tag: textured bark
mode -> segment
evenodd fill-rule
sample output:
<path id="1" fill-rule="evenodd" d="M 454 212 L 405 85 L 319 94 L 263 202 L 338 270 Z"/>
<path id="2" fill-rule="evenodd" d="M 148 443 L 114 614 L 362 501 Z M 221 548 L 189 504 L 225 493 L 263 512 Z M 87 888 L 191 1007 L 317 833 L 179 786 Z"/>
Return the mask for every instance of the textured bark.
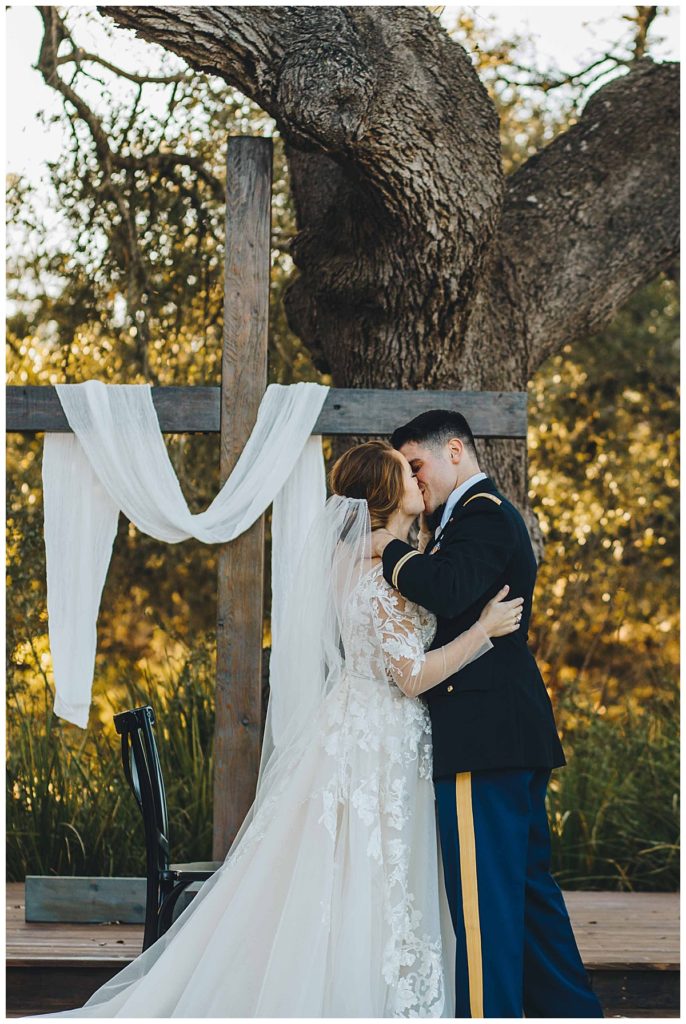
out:
<path id="1" fill-rule="evenodd" d="M 607 322 L 635 290 L 673 262 L 679 249 L 679 64 L 658 64 L 643 58 L 630 73 L 612 81 L 590 98 L 578 122 L 525 164 L 509 181 L 502 219 L 493 251 L 496 258 L 492 271 L 480 282 L 480 315 L 473 317 L 476 334 L 469 343 L 477 348 L 477 338 L 489 337 L 489 345 L 497 345 L 492 329 L 501 337 L 515 329 L 522 374 L 529 378 L 543 361 L 565 344 L 593 332 Z M 510 369 L 495 357 L 483 385 L 497 382 Z"/>
<path id="2" fill-rule="evenodd" d="M 153 7 L 101 7 L 101 13 L 185 58 L 191 66 L 220 75 L 273 115 L 286 142 L 299 231 L 291 250 L 299 272 L 286 295 L 288 321 L 338 386 L 522 390 L 541 363 L 562 345 L 601 327 L 637 287 L 671 264 L 678 254 L 678 65 L 640 60 L 632 71 L 594 93 L 577 123 L 505 181 L 502 171 L 497 114 L 464 49 L 447 35 L 436 18 L 423 7 Z M 526 455 L 524 442 L 482 443 L 482 459 L 506 492 L 529 513 L 526 492 Z"/>

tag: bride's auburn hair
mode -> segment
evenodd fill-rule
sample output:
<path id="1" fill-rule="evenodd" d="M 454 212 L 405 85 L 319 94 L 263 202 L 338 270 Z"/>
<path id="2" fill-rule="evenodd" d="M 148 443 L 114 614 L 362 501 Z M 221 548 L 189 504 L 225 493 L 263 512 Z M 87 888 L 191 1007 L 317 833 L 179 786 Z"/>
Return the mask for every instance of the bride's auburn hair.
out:
<path id="1" fill-rule="evenodd" d="M 353 447 L 341 455 L 331 469 L 329 479 L 331 490 L 340 496 L 367 499 L 372 530 L 385 526 L 393 512 L 400 506 L 404 493 L 404 476 L 402 463 L 394 449 L 388 442 L 381 440 L 372 440 Z"/>

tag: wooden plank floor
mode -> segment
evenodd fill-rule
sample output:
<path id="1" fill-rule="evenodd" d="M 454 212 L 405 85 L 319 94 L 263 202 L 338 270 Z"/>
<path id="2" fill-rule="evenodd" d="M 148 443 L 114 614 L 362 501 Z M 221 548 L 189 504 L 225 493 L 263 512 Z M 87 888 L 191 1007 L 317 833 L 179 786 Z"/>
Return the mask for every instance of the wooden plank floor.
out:
<path id="1" fill-rule="evenodd" d="M 657 969 L 678 969 L 680 956 L 679 933 L 679 893 L 644 893 L 578 892 L 564 893 L 565 899 L 583 960 L 588 969 L 609 969 L 653 966 Z"/>
<path id="2" fill-rule="evenodd" d="M 143 925 L 101 924 L 30 923 L 25 921 L 24 883 L 7 883 L 7 912 L 6 961 L 14 966 L 34 966 L 39 963 L 48 966 L 59 966 L 75 960 L 96 963 L 101 966 L 115 966 L 118 970 L 140 953 L 142 945 Z"/>
<path id="3" fill-rule="evenodd" d="M 568 892 L 565 897 L 582 957 L 609 1015 L 630 1015 L 639 1008 L 648 1015 L 675 1016 L 678 1008 L 679 936 L 679 894 Z M 72 1004 L 77 1006 L 76 991 L 91 991 L 141 952 L 142 925 L 28 924 L 24 919 L 24 885 L 10 882 L 7 886 L 7 928 L 6 953 L 9 977 L 21 979 L 23 970 L 34 994 L 40 972 L 47 972 L 54 981 L 55 971 L 70 971 Z M 8 1016 L 17 1015 L 11 999 L 13 986 L 8 983 Z M 75 970 L 81 973 L 82 984 L 75 986 Z M 41 1008 L 29 1010 L 21 1006 L 20 1012 L 41 1012 Z"/>

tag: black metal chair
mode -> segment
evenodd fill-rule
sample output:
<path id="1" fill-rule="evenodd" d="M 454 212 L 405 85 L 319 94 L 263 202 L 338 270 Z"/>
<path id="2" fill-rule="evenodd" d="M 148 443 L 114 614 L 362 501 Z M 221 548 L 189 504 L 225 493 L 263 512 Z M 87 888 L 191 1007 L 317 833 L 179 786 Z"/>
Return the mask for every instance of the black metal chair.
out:
<path id="1" fill-rule="evenodd" d="M 171 864 L 166 796 L 160 761 L 153 728 L 155 721 L 153 708 L 148 705 L 119 713 L 114 716 L 116 730 L 121 736 L 122 761 L 125 775 L 141 811 L 144 824 L 147 868 L 146 908 L 143 951 L 166 932 L 172 923 L 174 909 L 179 898 L 189 884 L 199 881 L 206 881 L 222 863 L 213 861 L 184 864 Z"/>

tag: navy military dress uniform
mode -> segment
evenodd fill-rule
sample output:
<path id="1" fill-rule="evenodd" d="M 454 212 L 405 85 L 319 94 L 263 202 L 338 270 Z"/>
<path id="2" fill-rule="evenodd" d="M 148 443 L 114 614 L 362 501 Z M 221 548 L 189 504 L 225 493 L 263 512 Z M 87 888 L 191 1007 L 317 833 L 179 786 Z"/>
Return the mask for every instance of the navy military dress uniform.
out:
<path id="1" fill-rule="evenodd" d="M 432 723 L 435 789 L 446 890 L 456 935 L 456 1017 L 603 1017 L 602 1009 L 589 984 L 559 887 L 550 874 L 550 835 L 544 797 L 552 769 L 566 764 L 548 693 L 526 641 L 537 568 L 528 530 L 519 512 L 488 478 L 477 481 L 460 496 L 444 529 L 422 554 L 400 540 L 390 541 L 383 553 L 383 576 L 407 598 L 436 613 L 438 624 L 432 647 L 441 647 L 476 622 L 485 604 L 507 583 L 510 597 L 525 598 L 518 631 L 492 640 L 494 648 L 424 694 Z"/>

